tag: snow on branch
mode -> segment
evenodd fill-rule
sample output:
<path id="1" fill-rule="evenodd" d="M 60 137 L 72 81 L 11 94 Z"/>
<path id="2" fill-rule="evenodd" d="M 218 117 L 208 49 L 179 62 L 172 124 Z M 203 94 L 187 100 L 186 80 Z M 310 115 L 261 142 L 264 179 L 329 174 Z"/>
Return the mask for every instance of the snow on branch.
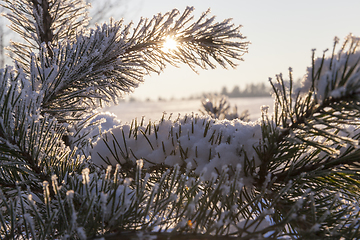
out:
<path id="1" fill-rule="evenodd" d="M 251 181 L 250 168 L 255 169 L 260 163 L 254 148 L 261 141 L 261 129 L 260 122 L 255 122 L 249 123 L 238 120 L 229 121 L 225 120 L 215 120 L 208 117 L 200 116 L 186 116 L 174 121 L 162 119 L 159 123 L 151 123 L 145 124 L 134 121 L 130 126 L 129 124 L 121 125 L 106 132 L 91 151 L 92 160 L 95 164 L 105 166 L 108 164 L 114 165 L 118 164 L 125 165 L 130 163 L 135 164 L 136 160 L 143 159 L 145 168 L 149 169 L 164 166 L 172 167 L 177 164 L 185 168 L 186 167 L 193 169 L 196 174 L 202 174 L 207 181 L 213 176 L 220 173 L 224 167 L 229 166 L 234 172 L 237 165 L 241 166 L 242 177 L 247 180 L 247 184 L 251 185 Z"/>
<path id="2" fill-rule="evenodd" d="M 307 73 L 302 82 L 303 87 L 299 90 L 306 93 L 310 90 L 315 92 L 315 101 L 320 104 L 321 104 L 325 101 L 332 99 L 340 99 L 345 96 L 351 96 L 359 98 L 360 90 L 360 52 L 358 49 L 360 42 L 360 38 L 350 35 L 348 35 L 337 54 L 336 55 L 335 50 L 339 40 L 335 38 L 332 54 L 330 57 L 326 57 L 326 50 L 324 53 L 323 57 L 314 59 L 315 49 L 313 53 L 313 66 L 307 69 Z"/>
<path id="3" fill-rule="evenodd" d="M 279 74 L 274 82 L 270 81 L 273 87 L 275 99 L 274 113 L 273 120 L 264 119 L 263 139 L 268 139 L 267 147 L 259 147 L 257 151 L 267 158 L 260 166 L 260 185 L 264 182 L 266 173 L 272 171 L 272 178 L 281 181 L 301 175 L 306 176 L 310 171 L 313 175 L 336 171 L 354 171 L 358 168 L 359 144 L 359 123 L 360 113 L 359 109 L 360 77 L 360 54 L 358 48 L 360 42 L 358 38 L 349 35 L 336 55 L 337 38 L 335 39 L 333 51 L 330 57 L 326 57 L 326 50 L 322 57 L 315 59 L 313 49 L 312 64 L 307 71 L 300 88 L 293 89 L 292 69 L 289 69 L 289 81 L 284 80 L 283 75 Z M 332 186 L 332 179 L 327 183 L 336 190 L 337 186 Z"/>
<path id="4" fill-rule="evenodd" d="M 49 174 L 53 172 L 63 177 L 64 170 L 71 166 L 78 165 L 76 156 L 74 162 L 70 153 L 70 149 L 65 146 L 62 140 L 62 136 L 65 131 L 64 126 L 58 123 L 57 120 L 47 115 L 42 115 L 40 109 L 42 95 L 37 92 L 33 91 L 29 79 L 21 72 L 15 71 L 8 67 L 0 71 L 0 100 L 1 104 L 0 111 L 0 147 L 1 151 L 0 156 L 1 161 L 0 168 L 0 184 L 8 189 L 12 190 L 17 186 L 24 188 L 29 187 L 34 191 L 38 192 L 42 181 L 49 180 Z M 16 182 L 21 180 L 21 183 Z M 6 189 L 2 188 L 3 192 Z"/>
<path id="5" fill-rule="evenodd" d="M 296 131 L 296 138 L 309 144 L 313 144 L 317 145 L 315 139 L 319 140 L 318 136 L 322 136 L 332 143 L 343 144 L 358 145 L 358 141 L 351 138 L 354 136 L 352 126 L 357 126 L 360 113 L 357 111 L 360 94 L 360 53 L 357 48 L 360 42 L 359 38 L 349 35 L 337 55 L 334 53 L 339 39 L 335 39 L 333 51 L 331 57 L 326 57 L 325 52 L 321 58 L 315 59 L 313 52 L 313 65 L 309 67 L 303 80 L 301 88 L 292 90 L 292 73 L 290 68 L 290 84 L 286 84 L 281 74 L 277 76 L 276 83 L 272 83 L 277 102 L 275 109 L 276 118 L 275 122 L 283 128 L 280 138 L 284 137 L 293 131 Z M 337 155 L 336 145 L 333 146 L 321 144 L 317 147 L 323 146 L 322 149 L 330 154 Z M 310 140 L 312 136 L 314 140 Z"/>
<path id="6" fill-rule="evenodd" d="M 217 23 L 207 10 L 196 21 L 191 14 L 194 8 L 189 7 L 182 13 L 175 9 L 164 14 L 159 14 L 150 19 L 142 19 L 135 25 L 112 20 L 94 28 L 79 30 L 86 25 L 85 5 L 79 0 L 5 0 L 4 6 L 12 10 L 7 16 L 12 23 L 12 28 L 24 38 L 25 42 L 13 44 L 13 51 L 17 56 L 16 69 L 8 68 L 0 70 L 0 234 L 4 238 L 74 238 L 99 237 L 128 231 L 135 234 L 143 231 L 150 234 L 200 233 L 202 237 L 225 235 L 246 239 L 267 237 L 272 239 L 282 237 L 314 239 L 340 236 L 350 240 L 359 236 L 359 170 L 360 68 L 359 39 L 349 35 L 339 53 L 335 54 L 336 39 L 331 57 L 314 58 L 300 89 L 294 89 L 292 72 L 289 68 L 289 82 L 280 73 L 272 83 L 275 98 L 274 115 L 269 115 L 267 106 L 262 107 L 262 118 L 254 122 L 213 119 L 227 114 L 229 107 L 224 99 L 203 102 L 205 110 L 213 116 L 195 115 L 180 117 L 174 121 L 163 117 L 160 121 L 144 123 L 144 119 L 123 124 L 110 114 L 97 114 L 94 109 L 131 91 L 139 85 L 147 74 L 161 72 L 168 65 L 186 64 L 194 71 L 198 68 L 235 67 L 247 50 L 248 43 L 240 32 L 240 26 L 234 26 L 229 19 Z"/>

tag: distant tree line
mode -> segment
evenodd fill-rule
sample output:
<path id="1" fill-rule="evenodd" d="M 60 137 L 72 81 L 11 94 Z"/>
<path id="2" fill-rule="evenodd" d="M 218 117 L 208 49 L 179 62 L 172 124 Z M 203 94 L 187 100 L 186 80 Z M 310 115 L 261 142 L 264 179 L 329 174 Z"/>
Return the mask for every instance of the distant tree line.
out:
<path id="1" fill-rule="evenodd" d="M 265 86 L 265 83 L 252 84 L 247 84 L 245 88 L 240 90 L 239 86 L 235 86 L 229 93 L 228 89 L 225 86 L 222 88 L 221 95 L 224 95 L 230 97 L 228 98 L 247 97 L 270 97 L 271 95 L 271 87 L 266 85 Z"/>
<path id="2" fill-rule="evenodd" d="M 255 83 L 247 84 L 244 89 L 240 89 L 240 87 L 238 86 L 234 86 L 234 88 L 230 91 L 228 91 L 227 87 L 224 86 L 221 91 L 220 94 L 226 96 L 230 98 L 247 97 L 270 97 L 273 90 L 270 84 L 265 83 L 263 83 L 265 82 L 261 83 L 253 84 Z M 301 85 L 301 78 L 298 79 L 293 81 L 293 89 L 298 89 Z"/>

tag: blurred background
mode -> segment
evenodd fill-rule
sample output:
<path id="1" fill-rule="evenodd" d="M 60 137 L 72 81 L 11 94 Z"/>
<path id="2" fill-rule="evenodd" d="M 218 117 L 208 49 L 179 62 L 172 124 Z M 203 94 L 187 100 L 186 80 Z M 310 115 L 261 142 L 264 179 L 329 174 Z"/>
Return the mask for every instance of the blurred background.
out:
<path id="1" fill-rule="evenodd" d="M 277 0 L 270 1 L 266 0 L 247 1 L 243 0 L 139 0 L 86 0 L 92 7 L 89 12 L 92 19 L 91 25 L 107 21 L 111 17 L 116 19 L 124 18 L 126 23 L 132 22 L 137 23 L 141 17 L 150 18 L 158 13 L 164 13 L 176 8 L 181 12 L 188 6 L 195 6 L 195 19 L 209 8 L 218 22 L 231 17 L 234 25 L 242 25 L 241 31 L 250 43 L 248 53 L 243 56 L 244 61 L 239 61 L 237 69 L 224 69 L 220 67 L 214 70 L 203 70 L 199 69 L 197 74 L 184 65 L 177 68 L 169 66 L 159 75 L 154 74 L 146 77 L 145 82 L 116 106 L 106 109 L 115 112 L 122 119 L 128 121 L 135 117 L 145 116 L 159 119 L 162 112 L 172 113 L 197 112 L 202 106 L 200 100 L 210 94 L 221 94 L 229 97 L 229 102 L 238 106 L 240 112 L 245 108 L 258 112 L 262 102 L 259 98 L 263 98 L 263 104 L 271 104 L 269 78 L 275 78 L 276 74 L 283 73 L 286 80 L 290 66 L 293 70 L 293 78 L 299 84 L 300 80 L 306 73 L 306 68 L 311 65 L 312 49 L 317 49 L 316 56 L 320 57 L 325 49 L 332 49 L 334 36 L 338 36 L 341 42 L 350 33 L 360 37 L 359 18 L 360 0 L 305 0 L 299 1 Z M 1 18 L 0 25 L 0 66 L 7 64 L 12 64 L 10 58 L 6 57 L 7 51 L 2 48 L 7 46 L 9 40 L 17 40 L 15 35 L 7 28 L 5 18 Z M 250 104 L 256 102 L 256 107 Z M 258 114 L 251 118 L 256 118 Z"/>
<path id="2" fill-rule="evenodd" d="M 238 0 L 184 0 L 180 1 L 164 0 L 134 0 L 130 1 L 121 1 L 121 5 L 125 6 L 123 11 L 119 11 L 127 21 L 133 20 L 136 24 L 141 16 L 150 18 L 159 12 L 163 13 L 175 8 L 183 11 L 186 6 L 195 6 L 194 16 L 198 16 L 209 8 L 218 21 L 232 17 L 234 25 L 242 25 L 242 33 L 251 42 L 248 53 L 244 55 L 244 61 L 239 63 L 237 69 L 225 70 L 221 68 L 214 70 L 200 70 L 198 75 L 185 66 L 179 68 L 169 67 L 160 75 L 152 75 L 147 77 L 145 83 L 137 89 L 131 96 L 137 99 L 144 100 L 148 98 L 155 100 L 159 98 L 166 99 L 196 96 L 205 92 L 220 92 L 224 86 L 231 92 L 236 85 L 242 90 L 249 84 L 256 84 L 263 83 L 268 86 L 268 77 L 275 78 L 276 74 L 282 73 L 287 76 L 289 67 L 292 67 L 294 79 L 301 79 L 306 72 L 306 68 L 311 65 L 312 49 L 317 49 L 316 56 L 322 57 L 323 50 L 332 49 L 334 36 L 340 37 L 340 42 L 350 33 L 356 36 L 360 36 L 359 17 L 360 1 L 356 0 L 305 0 L 299 1 L 277 0 L 256 0 L 252 1 Z M 118 18 L 114 12 L 113 17 Z"/>

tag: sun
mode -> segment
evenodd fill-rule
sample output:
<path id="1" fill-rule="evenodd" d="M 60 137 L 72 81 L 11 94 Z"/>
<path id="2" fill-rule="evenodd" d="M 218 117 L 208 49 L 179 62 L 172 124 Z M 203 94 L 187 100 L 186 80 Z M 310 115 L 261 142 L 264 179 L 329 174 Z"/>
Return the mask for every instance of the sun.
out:
<path id="1" fill-rule="evenodd" d="M 173 37 L 167 36 L 164 41 L 162 48 L 163 51 L 166 52 L 167 52 L 177 49 L 178 45 L 178 43 Z"/>

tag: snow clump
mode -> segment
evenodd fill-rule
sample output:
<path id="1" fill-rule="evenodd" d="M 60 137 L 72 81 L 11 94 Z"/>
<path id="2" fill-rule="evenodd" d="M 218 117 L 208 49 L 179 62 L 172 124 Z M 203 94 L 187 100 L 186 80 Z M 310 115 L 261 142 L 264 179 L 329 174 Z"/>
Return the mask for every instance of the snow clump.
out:
<path id="1" fill-rule="evenodd" d="M 224 165 L 234 169 L 239 165 L 244 166 L 249 162 L 254 162 L 255 166 L 260 166 L 260 161 L 253 147 L 259 144 L 262 137 L 261 125 L 261 121 L 251 122 L 244 122 L 238 119 L 232 120 L 220 120 L 214 119 L 208 116 L 195 116 L 185 116 L 178 119 L 176 121 L 163 119 L 157 123 L 139 124 L 134 120 L 133 123 L 120 125 L 109 130 L 102 135 L 102 140 L 96 142 L 91 151 L 91 158 L 94 163 L 106 167 L 108 163 L 114 166 L 119 163 L 121 164 L 130 161 L 135 164 L 137 159 L 143 159 L 145 168 L 160 164 L 168 166 L 174 166 L 177 164 L 184 167 L 191 166 L 196 174 L 201 175 L 208 181 L 214 172 L 220 173 Z M 247 179 L 250 185 L 252 179 Z M 244 180 L 246 182 L 245 173 Z"/>

